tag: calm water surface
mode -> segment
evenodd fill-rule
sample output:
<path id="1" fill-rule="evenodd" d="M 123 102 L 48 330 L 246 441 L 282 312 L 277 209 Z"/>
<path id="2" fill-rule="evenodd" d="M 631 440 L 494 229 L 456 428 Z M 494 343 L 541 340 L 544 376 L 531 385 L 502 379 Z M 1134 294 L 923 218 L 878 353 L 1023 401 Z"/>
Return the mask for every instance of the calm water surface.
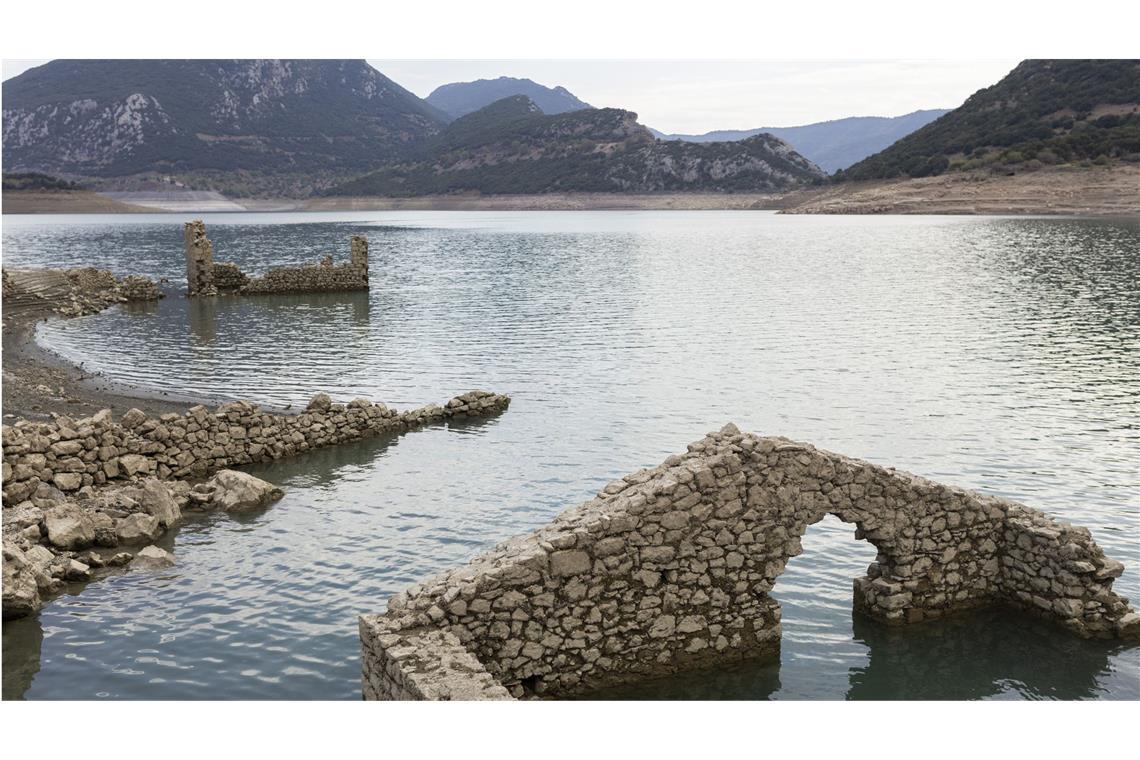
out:
<path id="1" fill-rule="evenodd" d="M 532 529 L 621 474 L 654 464 L 727 421 L 1029 503 L 1058 518 L 1087 526 L 1108 554 L 1132 564 L 1140 554 L 1140 220 L 784 217 L 760 212 L 384 212 L 345 214 L 225 214 L 205 217 L 217 260 L 233 260 L 248 271 L 346 253 L 351 234 L 367 234 L 371 250 L 371 294 L 186 300 L 180 216 L 4 217 L 4 265 L 91 265 L 170 278 L 169 296 L 159 304 L 42 325 L 40 339 L 91 370 L 160 394 L 297 405 L 321 389 L 344 399 L 362 395 L 404 408 L 480 387 L 513 395 L 512 408 L 496 419 L 322 451 L 253 470 L 286 488 L 286 498 L 258 515 L 192 518 L 168 542 L 179 564 L 161 572 L 132 571 L 93 583 L 48 605 L 37 617 L 4 625 L 4 698 L 360 698 L 356 615 L 383 609 L 383 599 L 420 577 L 462 562 L 508 536 Z M 679 677 L 609 693 L 605 697 L 834 699 L 889 698 L 1140 698 L 1140 649 L 1071 639 L 1047 626 L 997 611 L 895 632 L 851 616 L 851 582 L 875 555 L 846 525 L 831 518 L 813 527 L 773 593 L 785 604 L 782 662 Z M 1123 595 L 1138 598 L 1140 569 L 1134 564 L 1116 584 Z"/>

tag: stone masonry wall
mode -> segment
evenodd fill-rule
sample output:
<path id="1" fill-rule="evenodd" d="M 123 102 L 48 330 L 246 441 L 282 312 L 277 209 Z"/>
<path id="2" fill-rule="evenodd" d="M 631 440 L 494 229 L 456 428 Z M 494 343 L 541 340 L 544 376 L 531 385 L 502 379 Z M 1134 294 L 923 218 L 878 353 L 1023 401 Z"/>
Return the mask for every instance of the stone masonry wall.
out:
<path id="1" fill-rule="evenodd" d="M 184 224 L 184 237 L 187 271 L 188 295 L 214 295 L 216 291 L 213 281 L 213 249 L 211 241 L 207 238 L 204 223 L 199 219 Z"/>
<path id="2" fill-rule="evenodd" d="M 350 240 L 350 258 L 347 264 L 334 265 L 331 256 L 327 256 L 317 265 L 272 268 L 262 277 L 250 277 L 233 263 L 214 262 L 212 244 L 206 236 L 205 227 L 201 220 L 185 223 L 184 234 L 187 268 L 188 295 L 215 295 L 219 292 L 247 294 L 279 294 L 367 290 L 369 286 L 368 241 L 364 236 L 353 236 Z"/>
<path id="3" fill-rule="evenodd" d="M 217 292 L 238 292 L 249 283 L 249 278 L 237 265 L 227 262 L 219 262 L 212 265 L 212 281 Z"/>
<path id="4" fill-rule="evenodd" d="M 333 265 L 330 258 L 317 265 L 273 268 L 261 277 L 252 278 L 239 291 L 243 294 L 299 293 L 368 290 L 368 271 L 366 267 L 362 269 L 350 263 L 342 265 Z"/>
<path id="5" fill-rule="evenodd" d="M 326 394 L 317 394 L 303 413 L 295 416 L 266 412 L 247 402 L 227 403 L 213 412 L 199 405 L 182 414 L 172 413 L 153 418 L 138 410 L 130 410 L 116 423 L 108 410 L 80 421 L 61 416 L 48 423 L 23 421 L 3 426 L 3 506 L 16 506 L 34 494 L 41 483 L 48 483 L 66 493 L 115 480 L 152 475 L 163 479 L 202 477 L 221 469 L 290 456 L 308 450 L 445 420 L 489 415 L 506 409 L 510 397 L 474 390 L 449 401 L 446 406 L 431 405 L 404 413 L 361 399 L 334 405 Z"/>
<path id="6" fill-rule="evenodd" d="M 783 439 L 743 434 L 731 425 L 689 446 L 687 453 L 609 484 L 592 500 L 566 511 L 535 533 L 512 539 L 461 568 L 428 579 L 389 600 L 387 613 L 360 618 L 365 698 L 439 698 L 443 693 L 489 698 L 523 697 L 571 695 L 639 679 L 741 659 L 777 658 L 781 631 L 779 604 L 769 594 L 789 559 L 799 554 L 805 529 L 830 513 L 856 526 L 856 535 L 878 547 L 878 558 L 854 584 L 855 606 L 865 614 L 886 624 L 914 623 L 982 605 L 1009 604 L 1044 615 L 1082 637 L 1134 637 L 1140 635 L 1140 615 L 1110 588 L 1124 566 L 1105 557 L 1086 530 L 1059 523 L 1021 504 L 945 485 Z M 451 634 L 482 667 L 472 668 L 449 638 L 428 635 L 440 631 Z"/>

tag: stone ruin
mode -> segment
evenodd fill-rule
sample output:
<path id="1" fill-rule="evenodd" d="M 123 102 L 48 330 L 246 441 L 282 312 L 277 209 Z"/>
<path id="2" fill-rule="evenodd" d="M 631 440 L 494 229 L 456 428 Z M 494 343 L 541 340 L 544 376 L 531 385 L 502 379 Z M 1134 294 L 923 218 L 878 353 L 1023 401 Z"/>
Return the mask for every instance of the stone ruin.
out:
<path id="1" fill-rule="evenodd" d="M 931 481 L 784 439 L 743 434 L 730 424 L 655 467 L 610 483 L 592 500 L 568 510 L 534 533 L 507 541 L 466 566 L 429 578 L 389 600 L 386 614 L 361 616 L 363 694 L 366 699 L 500 699 L 572 696 L 624 683 L 747 659 L 778 659 L 781 635 L 781 608 L 770 592 L 789 560 L 800 553 L 805 529 L 832 513 L 879 549 L 865 576 L 854 580 L 854 607 L 864 616 L 891 626 L 919 623 L 983 606 L 1005 605 L 1051 620 L 1080 637 L 1133 638 L 1140 636 L 1140 614 L 1110 588 L 1124 565 L 1105 556 L 1086 529 L 1058 522 L 1027 506 Z"/>
<path id="2" fill-rule="evenodd" d="M 319 264 L 290 267 L 274 267 L 261 277 L 250 277 L 233 263 L 213 261 L 213 245 L 206 235 L 205 226 L 201 219 L 184 224 L 184 237 L 187 268 L 188 296 L 209 296 L 221 293 L 233 293 L 245 295 L 351 291 L 368 290 L 368 240 L 362 236 L 352 236 L 350 243 L 350 258 L 347 264 L 335 265 L 331 256 L 326 256 Z"/>
<path id="3" fill-rule="evenodd" d="M 181 519 L 181 508 L 230 510 L 239 506 L 231 500 L 233 483 L 257 480 L 228 468 L 252 463 L 271 461 L 321 448 L 382 435 L 395 435 L 434 424 L 489 417 L 507 409 L 510 397 L 478 390 L 455 397 L 443 405 L 433 404 L 403 412 L 363 398 L 336 404 L 327 394 L 317 394 L 299 415 L 271 413 L 246 402 L 228 403 L 213 411 L 199 405 L 182 414 L 170 413 L 153 418 L 134 408 L 115 421 L 109 409 L 79 420 L 57 414 L 51 422 L 20 421 L 3 427 L 3 618 L 8 619 L 35 613 L 50 598 L 63 591 L 63 581 L 90 580 L 91 567 L 118 566 L 131 560 L 131 554 L 118 552 L 120 546 L 153 541 Z M 262 481 L 267 499 L 281 492 Z M 264 506 L 261 496 L 244 506 Z M 240 490 L 249 496 L 248 482 Z M 210 483 L 200 482 L 212 474 Z"/>
<path id="4" fill-rule="evenodd" d="M 67 493 L 114 480 L 153 475 L 162 478 L 200 478 L 225 468 L 274 460 L 325 447 L 445 421 L 487 416 L 507 409 L 509 396 L 477 390 L 453 398 L 444 405 L 432 404 L 402 413 L 364 398 L 336 404 L 325 394 L 317 394 L 300 415 L 268 412 L 251 403 L 241 401 L 224 404 L 214 412 L 199 404 L 183 414 L 173 412 L 154 417 L 132 408 L 116 423 L 108 411 L 79 421 L 57 416 L 52 422 L 19 421 L 2 427 L 3 455 L 3 507 L 15 506 L 32 497 L 42 482 Z"/>

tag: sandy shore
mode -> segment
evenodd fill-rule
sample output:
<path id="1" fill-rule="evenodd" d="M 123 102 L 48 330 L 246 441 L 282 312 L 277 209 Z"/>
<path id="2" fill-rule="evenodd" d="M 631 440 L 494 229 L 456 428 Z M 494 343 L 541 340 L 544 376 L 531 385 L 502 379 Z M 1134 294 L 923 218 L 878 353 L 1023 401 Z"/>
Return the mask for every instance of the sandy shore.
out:
<path id="1" fill-rule="evenodd" d="M 781 213 L 802 214 L 857 214 L 1088 215 L 1121 216 L 1140 215 L 1140 166 L 1122 165 L 1102 168 L 1051 168 L 1009 176 L 977 173 L 958 173 L 926 178 L 877 182 L 851 182 L 790 194 L 783 200 L 789 205 Z"/>

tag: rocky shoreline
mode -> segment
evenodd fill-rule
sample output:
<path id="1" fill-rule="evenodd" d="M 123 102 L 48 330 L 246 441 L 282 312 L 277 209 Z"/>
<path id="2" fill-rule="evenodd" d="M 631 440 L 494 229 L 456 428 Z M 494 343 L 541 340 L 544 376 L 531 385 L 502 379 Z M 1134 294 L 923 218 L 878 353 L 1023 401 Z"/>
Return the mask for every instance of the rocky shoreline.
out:
<path id="1" fill-rule="evenodd" d="M 397 434 L 447 420 L 496 414 L 508 407 L 509 397 L 476 390 L 447 402 L 402 412 L 359 398 L 342 405 L 319 392 L 299 415 L 268 411 L 247 402 L 230 402 L 215 409 L 146 399 L 93 387 L 82 369 L 52 359 L 34 342 L 34 326 L 41 318 L 88 315 L 120 303 L 161 298 L 157 285 L 144 277 L 115 278 L 109 271 L 85 270 L 13 270 L 4 272 L 4 410 L 3 443 L 3 618 L 8 619 L 33 614 L 71 583 L 93 580 L 125 566 L 167 566 L 174 558 L 153 543 L 180 523 L 186 514 L 220 509 L 229 512 L 262 508 L 282 497 L 282 490 L 232 467 L 296 455 L 309 450 L 384 434 Z M 75 413 L 94 407 L 96 411 L 83 418 Z M 114 407 L 129 407 L 115 418 Z"/>
<path id="2" fill-rule="evenodd" d="M 69 583 L 95 580 L 125 566 L 153 568 L 173 565 L 174 555 L 152 543 L 166 532 L 178 526 L 188 511 L 205 512 L 217 509 L 234 512 L 261 508 L 283 497 L 283 490 L 243 472 L 223 470 L 209 480 L 193 485 L 184 480 L 165 482 L 153 477 L 127 484 L 98 489 L 89 486 L 70 497 L 50 483 L 40 483 L 29 499 L 3 510 L 3 619 L 7 620 L 33 614 L 66 589 Z"/>
<path id="3" fill-rule="evenodd" d="M 199 404 L 183 414 L 169 413 L 154 418 L 135 408 L 116 421 L 109 408 L 83 420 L 55 414 L 51 422 L 19 421 L 3 428 L 3 618 L 7 619 L 33 614 L 69 581 L 91 580 L 94 568 L 117 567 L 141 558 L 146 562 L 173 561 L 155 547 L 133 554 L 117 549 L 148 544 L 179 524 L 185 511 L 221 509 L 228 512 L 265 507 L 282 496 L 280 489 L 231 467 L 297 455 L 310 450 L 384 434 L 398 434 L 443 421 L 496 414 L 508 408 L 510 397 L 474 390 L 442 405 L 430 405 L 402 413 L 362 399 L 336 405 L 327 394 L 317 394 L 302 413 L 295 416 L 266 412 L 247 402 L 232 402 L 212 412 Z"/>

